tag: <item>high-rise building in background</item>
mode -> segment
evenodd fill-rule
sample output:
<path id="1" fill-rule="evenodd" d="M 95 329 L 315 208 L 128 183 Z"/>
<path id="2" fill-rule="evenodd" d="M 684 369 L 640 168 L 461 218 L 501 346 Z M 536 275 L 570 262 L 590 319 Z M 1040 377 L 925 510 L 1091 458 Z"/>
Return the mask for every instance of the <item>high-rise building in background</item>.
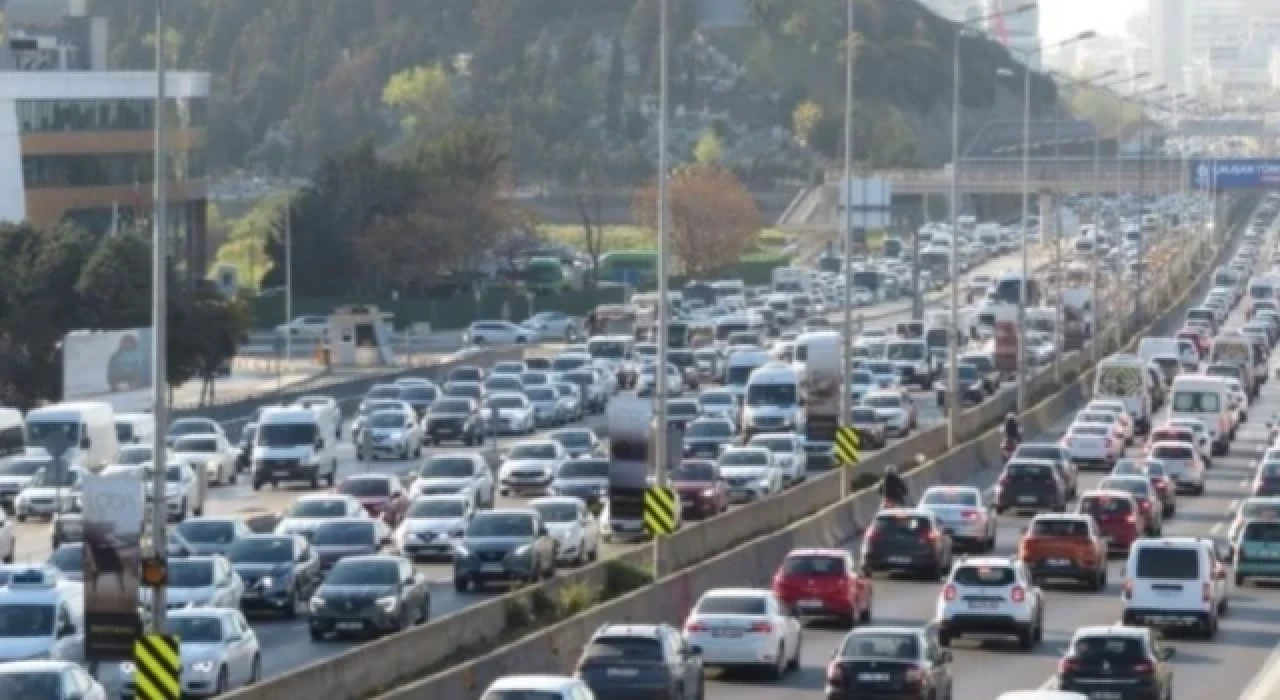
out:
<path id="1" fill-rule="evenodd" d="M 991 38 L 1003 44 L 1020 60 L 1025 60 L 1029 55 L 1031 68 L 1039 69 L 1041 56 L 1039 55 L 1040 41 L 1039 30 L 1040 16 L 1038 2 L 1032 2 L 1033 7 L 1028 11 L 1007 16 L 999 16 L 1003 13 L 1009 13 L 1016 8 L 1027 3 L 1023 0 L 985 0 L 983 4 L 983 15 L 993 18 L 987 21 L 986 29 Z"/>
<path id="2" fill-rule="evenodd" d="M 1188 46 L 1188 21 L 1187 0 L 1149 0 L 1148 16 L 1150 23 L 1149 35 L 1150 41 L 1151 69 L 1153 82 L 1185 89 L 1184 70 L 1188 64 L 1190 54 Z"/>

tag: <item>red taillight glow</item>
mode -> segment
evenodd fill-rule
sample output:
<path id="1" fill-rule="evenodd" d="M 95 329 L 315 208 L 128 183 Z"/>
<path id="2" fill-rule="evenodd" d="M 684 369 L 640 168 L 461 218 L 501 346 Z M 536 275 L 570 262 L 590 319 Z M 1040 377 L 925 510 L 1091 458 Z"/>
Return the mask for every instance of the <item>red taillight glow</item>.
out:
<path id="1" fill-rule="evenodd" d="M 843 672 L 841 667 L 837 661 L 831 661 L 827 668 L 827 682 L 833 684 L 840 684 L 843 680 Z"/>
<path id="2" fill-rule="evenodd" d="M 1058 671 L 1060 674 L 1073 672 L 1079 669 L 1079 665 L 1074 659 L 1061 659 L 1058 666 Z"/>
<path id="3" fill-rule="evenodd" d="M 707 631 L 707 627 L 700 622 L 690 621 L 685 624 L 685 632 L 698 633 Z"/>
<path id="4" fill-rule="evenodd" d="M 1025 602 L 1026 596 L 1025 590 L 1020 586 L 1015 586 L 1011 591 L 1010 597 L 1013 603 L 1021 603 Z"/>
<path id="5" fill-rule="evenodd" d="M 1131 598 L 1133 589 L 1130 581 L 1126 580 L 1123 584 L 1122 589 L 1122 597 L 1127 600 Z"/>
<path id="6" fill-rule="evenodd" d="M 946 585 L 943 592 L 944 600 L 949 602 L 954 601 L 957 597 L 958 593 L 957 588 L 953 585 Z"/>
<path id="7" fill-rule="evenodd" d="M 922 670 L 918 668 L 910 668 L 906 674 L 906 682 L 909 684 L 919 684 L 923 682 L 924 678 L 924 674 Z"/>
<path id="8" fill-rule="evenodd" d="M 964 512 L 963 517 L 967 520 L 971 521 L 975 521 L 979 519 L 980 515 L 978 511 L 974 510 L 969 510 Z"/>
<path id="9" fill-rule="evenodd" d="M 1130 524 L 1136 524 L 1137 519 L 1135 514 L 1130 514 L 1126 516 L 1126 521 Z"/>
<path id="10" fill-rule="evenodd" d="M 1136 664 L 1132 668 L 1132 672 L 1139 674 L 1150 674 L 1154 672 L 1154 667 L 1151 663 L 1141 662 Z"/>
<path id="11" fill-rule="evenodd" d="M 1140 506 L 1143 511 L 1149 511 L 1152 505 L 1150 501 L 1145 499 L 1140 502 Z"/>
<path id="12" fill-rule="evenodd" d="M 752 624 L 748 631 L 752 633 L 768 634 L 772 633 L 773 629 L 772 624 L 765 622 L 757 622 Z"/>
<path id="13" fill-rule="evenodd" d="M 939 538 L 938 531 L 930 530 L 921 536 L 922 541 L 932 542 L 936 542 Z"/>

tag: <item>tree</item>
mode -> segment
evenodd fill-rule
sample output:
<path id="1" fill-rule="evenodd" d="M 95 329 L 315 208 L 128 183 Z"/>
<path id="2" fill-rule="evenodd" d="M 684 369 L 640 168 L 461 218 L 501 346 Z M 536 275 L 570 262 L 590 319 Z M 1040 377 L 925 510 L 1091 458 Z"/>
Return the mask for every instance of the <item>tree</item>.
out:
<path id="1" fill-rule="evenodd" d="M 762 220 L 756 204 L 747 188 L 728 171 L 718 166 L 692 165 L 679 169 L 672 175 L 669 188 L 669 240 L 675 255 L 683 265 L 685 273 L 692 276 L 703 276 L 722 270 L 734 263 L 747 251 L 760 229 Z M 654 183 L 639 189 L 633 200 L 634 216 L 640 224 L 656 230 L 657 222 L 657 187 Z"/>
<path id="2" fill-rule="evenodd" d="M 229 300 L 206 285 L 201 285 L 193 289 L 185 290 L 171 310 L 170 317 L 172 325 L 169 330 L 169 384 L 171 388 L 193 379 L 202 380 L 199 404 L 212 403 L 215 398 L 215 378 L 219 370 L 233 359 L 250 324 L 250 314 L 244 303 L 238 300 Z"/>
<path id="3" fill-rule="evenodd" d="M 440 62 L 427 66 L 418 66 L 392 75 L 382 92 L 382 102 L 401 114 L 401 126 L 406 134 L 416 139 L 431 138 L 441 134 L 453 125 L 457 117 L 452 79 Z"/>
<path id="4" fill-rule="evenodd" d="M 121 233 L 103 240 L 81 269 L 76 286 L 76 292 L 83 301 L 80 320 L 86 328 L 116 329 L 133 328 L 150 325 L 152 312 L 151 293 L 152 265 L 150 241 L 135 233 Z"/>
<path id="5" fill-rule="evenodd" d="M 801 143 L 808 144 L 812 138 L 816 128 L 823 118 L 824 112 L 822 106 L 813 100 L 805 100 L 797 104 L 792 114 L 792 123 L 793 133 Z"/>
<path id="6" fill-rule="evenodd" d="M 721 140 L 714 130 L 708 128 L 700 137 L 693 148 L 693 154 L 695 162 L 700 165 L 715 165 L 719 163 L 723 152 Z"/>

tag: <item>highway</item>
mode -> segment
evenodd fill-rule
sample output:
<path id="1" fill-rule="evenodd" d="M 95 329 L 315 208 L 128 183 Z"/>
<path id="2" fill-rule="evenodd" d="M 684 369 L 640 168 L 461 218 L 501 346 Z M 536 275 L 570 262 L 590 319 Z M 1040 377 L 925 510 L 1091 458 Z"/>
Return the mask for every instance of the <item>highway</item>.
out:
<path id="1" fill-rule="evenodd" d="M 261 643 L 264 677 L 271 677 L 359 646 L 359 641 L 310 641 L 305 617 L 292 620 L 261 618 L 251 620 Z M 243 517 L 282 513 L 306 489 L 299 487 L 253 491 L 243 474 L 236 484 L 211 489 L 206 514 Z M 432 582 L 432 618 L 439 617 L 495 596 L 501 592 L 459 593 L 453 588 L 451 567 L 447 564 L 418 564 Z M 349 423 L 344 429 L 344 442 L 339 447 L 339 477 L 368 471 L 401 474 L 411 471 L 420 462 L 393 460 L 364 463 L 356 459 Z M 18 561 L 41 562 L 49 556 L 49 526 L 40 522 L 17 525 Z M 934 392 L 915 393 L 920 428 L 925 428 L 943 421 Z M 969 275 L 997 275 L 1020 264 L 1019 256 L 1011 255 L 994 259 L 973 269 Z M 867 322 L 868 327 L 888 327 L 897 322 L 910 319 L 910 311 L 902 310 L 889 316 Z M 872 316 L 886 309 L 901 308 L 902 301 L 857 308 L 855 315 Z M 336 395 L 346 416 L 352 417 L 361 396 Z M 224 422 L 224 427 L 234 442 L 248 416 Z M 603 416 L 588 417 L 585 424 L 607 440 Z M 520 440 L 544 436 L 548 431 L 540 431 L 537 435 L 528 437 L 504 437 L 497 442 L 500 451 Z M 442 446 L 424 450 L 424 456 L 466 450 L 462 447 Z M 528 499 L 499 497 L 497 507 L 514 507 L 526 503 Z M 532 350 L 530 355 L 554 355 L 560 346 L 552 345 Z M 618 549 L 614 546 L 603 542 L 600 557 L 609 557 Z M 1043 263 L 1048 254 L 1041 253 L 1030 257 L 1033 266 Z M 831 319 L 838 322 L 838 312 Z M 322 388 L 315 393 L 326 394 Z"/>

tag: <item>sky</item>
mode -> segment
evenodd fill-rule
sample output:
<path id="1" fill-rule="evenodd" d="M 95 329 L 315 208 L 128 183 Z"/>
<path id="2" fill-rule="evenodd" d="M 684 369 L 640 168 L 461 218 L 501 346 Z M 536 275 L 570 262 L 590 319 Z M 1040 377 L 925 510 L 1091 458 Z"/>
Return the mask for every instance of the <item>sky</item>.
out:
<path id="1" fill-rule="evenodd" d="M 1121 36 L 1125 33 L 1125 24 L 1131 17 L 1146 9 L 1149 0 L 1039 0 L 1040 12 L 1040 31 L 1042 39 L 1047 42 L 1063 39 L 1087 30 L 1094 30 L 1104 35 Z"/>

